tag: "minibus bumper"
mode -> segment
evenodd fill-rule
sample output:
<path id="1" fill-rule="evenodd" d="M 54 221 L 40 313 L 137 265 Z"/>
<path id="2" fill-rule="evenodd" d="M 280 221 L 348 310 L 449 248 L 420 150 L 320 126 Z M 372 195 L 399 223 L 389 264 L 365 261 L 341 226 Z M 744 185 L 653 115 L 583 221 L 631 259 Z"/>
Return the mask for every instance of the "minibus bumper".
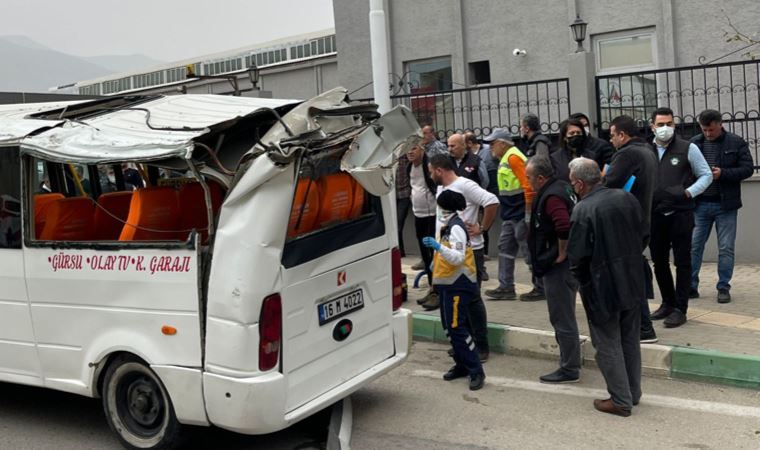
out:
<path id="1" fill-rule="evenodd" d="M 312 415 L 349 395 L 375 379 L 403 363 L 407 357 L 411 346 L 412 336 L 412 312 L 403 308 L 393 313 L 392 322 L 395 351 L 394 355 L 306 403 L 290 411 L 286 411 L 287 387 L 283 374 L 274 372 L 248 378 L 237 378 L 204 372 L 204 391 L 205 403 L 209 421 L 216 426 L 243 434 L 264 434 L 278 431 Z"/>

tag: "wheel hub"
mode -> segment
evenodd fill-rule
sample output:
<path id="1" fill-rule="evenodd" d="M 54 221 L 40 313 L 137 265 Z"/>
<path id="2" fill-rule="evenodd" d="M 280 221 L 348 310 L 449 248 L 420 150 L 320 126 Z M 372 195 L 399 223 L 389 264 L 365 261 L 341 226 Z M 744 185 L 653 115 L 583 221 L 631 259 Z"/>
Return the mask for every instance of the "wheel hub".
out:
<path id="1" fill-rule="evenodd" d="M 139 424 L 146 427 L 154 425 L 160 414 L 160 403 L 159 394 L 156 387 L 151 380 L 143 378 L 132 381 L 127 390 L 127 395 L 129 407 L 129 415 Z"/>

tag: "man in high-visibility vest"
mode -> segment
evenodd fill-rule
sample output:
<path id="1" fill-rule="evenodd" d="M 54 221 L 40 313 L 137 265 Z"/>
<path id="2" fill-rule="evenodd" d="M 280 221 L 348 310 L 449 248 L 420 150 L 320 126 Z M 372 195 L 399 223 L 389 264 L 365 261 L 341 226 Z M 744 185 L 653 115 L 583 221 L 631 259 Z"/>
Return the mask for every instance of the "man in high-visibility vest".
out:
<path id="1" fill-rule="evenodd" d="M 497 128 L 482 140 L 490 145 L 493 157 L 500 161 L 497 174 L 498 196 L 500 203 L 500 213 L 502 221 L 499 243 L 498 275 L 499 281 L 499 288 L 485 291 L 485 295 L 494 300 L 516 300 L 516 296 L 514 280 L 515 260 L 521 247 L 525 249 L 528 229 L 526 221 L 534 194 L 525 176 L 526 157 L 514 144 L 511 139 L 511 134 L 507 129 Z M 532 291 L 521 296 L 519 300 L 526 301 L 544 300 L 542 289 L 535 287 Z"/>

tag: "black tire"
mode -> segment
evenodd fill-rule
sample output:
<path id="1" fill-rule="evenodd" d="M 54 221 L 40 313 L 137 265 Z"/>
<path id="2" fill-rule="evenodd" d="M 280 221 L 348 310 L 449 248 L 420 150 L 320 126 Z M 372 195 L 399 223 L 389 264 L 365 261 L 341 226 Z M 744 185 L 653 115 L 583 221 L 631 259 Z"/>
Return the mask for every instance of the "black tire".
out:
<path id="1" fill-rule="evenodd" d="M 131 355 L 121 355 L 116 357 L 109 366 L 105 375 L 102 392 L 103 407 L 109 426 L 116 434 L 123 446 L 129 449 L 141 449 L 166 450 L 178 448 L 182 443 L 183 428 L 176 418 L 171 401 L 165 388 L 156 374 L 140 359 Z"/>

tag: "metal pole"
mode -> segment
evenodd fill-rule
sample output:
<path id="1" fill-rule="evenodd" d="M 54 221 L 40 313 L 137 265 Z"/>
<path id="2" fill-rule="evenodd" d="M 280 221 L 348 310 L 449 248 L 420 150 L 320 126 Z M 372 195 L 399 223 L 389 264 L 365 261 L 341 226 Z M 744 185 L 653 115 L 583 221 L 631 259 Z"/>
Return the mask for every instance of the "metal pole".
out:
<path id="1" fill-rule="evenodd" d="M 381 114 L 387 113 L 391 108 L 391 103 L 389 87 L 389 74 L 387 40 L 387 31 L 383 0 L 370 0 L 370 11 L 369 16 L 371 47 L 372 68 L 373 78 L 374 100 Z"/>

